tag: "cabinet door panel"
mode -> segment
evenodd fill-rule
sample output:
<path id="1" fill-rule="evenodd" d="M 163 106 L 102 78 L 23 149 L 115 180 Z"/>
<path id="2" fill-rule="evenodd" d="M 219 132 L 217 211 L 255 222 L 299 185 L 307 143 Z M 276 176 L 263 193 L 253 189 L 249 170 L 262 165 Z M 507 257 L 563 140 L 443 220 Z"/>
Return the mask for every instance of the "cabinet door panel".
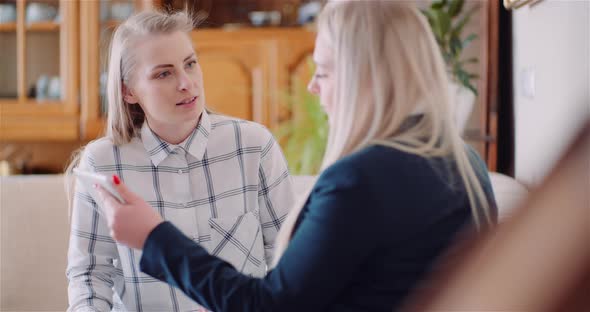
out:
<path id="1" fill-rule="evenodd" d="M 206 106 L 216 112 L 243 119 L 253 120 L 252 109 L 253 101 L 252 96 L 254 87 L 253 74 L 250 68 L 248 68 L 237 59 L 229 55 L 216 55 L 213 53 L 203 53 L 200 57 L 200 62 L 204 77 Z M 256 71 L 256 67 L 252 70 Z"/>
<path id="2" fill-rule="evenodd" d="M 258 122 L 270 127 L 273 125 L 276 101 L 278 90 L 276 83 L 276 75 L 272 70 L 276 70 L 277 46 L 274 40 L 236 40 L 218 39 L 210 36 L 199 38 L 199 32 L 195 32 L 193 37 L 204 78 L 206 104 L 213 110 L 226 115 Z"/>
<path id="3" fill-rule="evenodd" d="M 18 98 L 17 85 L 17 36 L 16 31 L 9 30 L 5 31 L 0 31 L 0 70 L 2 73 L 0 76 L 0 100 L 7 99 L 14 100 Z"/>

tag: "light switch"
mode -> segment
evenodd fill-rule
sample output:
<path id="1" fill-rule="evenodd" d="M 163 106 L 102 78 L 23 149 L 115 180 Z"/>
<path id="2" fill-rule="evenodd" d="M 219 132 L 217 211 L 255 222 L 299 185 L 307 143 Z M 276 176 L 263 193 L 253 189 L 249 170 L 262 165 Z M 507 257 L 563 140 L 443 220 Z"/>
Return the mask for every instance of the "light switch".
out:
<path id="1" fill-rule="evenodd" d="M 536 92 L 536 74 L 534 68 L 526 68 L 521 71 L 521 84 L 520 91 L 521 95 L 525 97 L 530 99 L 534 99 Z"/>

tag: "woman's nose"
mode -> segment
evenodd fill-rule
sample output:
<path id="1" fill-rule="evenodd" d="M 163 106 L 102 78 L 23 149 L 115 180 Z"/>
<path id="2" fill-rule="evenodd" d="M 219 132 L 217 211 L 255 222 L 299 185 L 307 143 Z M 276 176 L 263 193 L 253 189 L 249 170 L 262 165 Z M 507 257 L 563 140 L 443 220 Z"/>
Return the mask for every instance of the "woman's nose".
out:
<path id="1" fill-rule="evenodd" d="M 189 90 L 191 85 L 192 81 L 187 73 L 184 73 L 184 72 L 180 74 L 178 80 L 178 90 L 180 91 L 184 91 Z"/>
<path id="2" fill-rule="evenodd" d="M 308 84 L 308 86 L 307 87 L 309 92 L 315 95 L 318 95 L 319 93 L 319 88 L 318 86 L 315 78 L 312 78 Z"/>

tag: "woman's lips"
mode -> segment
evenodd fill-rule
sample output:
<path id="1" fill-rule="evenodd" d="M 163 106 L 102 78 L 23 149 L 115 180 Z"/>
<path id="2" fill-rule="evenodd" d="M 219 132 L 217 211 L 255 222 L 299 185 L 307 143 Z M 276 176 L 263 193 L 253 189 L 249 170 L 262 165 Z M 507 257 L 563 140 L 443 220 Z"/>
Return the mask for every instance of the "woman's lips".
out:
<path id="1" fill-rule="evenodd" d="M 198 97 L 199 96 L 195 96 L 186 101 L 181 102 L 176 104 L 176 106 L 183 106 L 181 107 L 193 106 L 195 104 Z"/>

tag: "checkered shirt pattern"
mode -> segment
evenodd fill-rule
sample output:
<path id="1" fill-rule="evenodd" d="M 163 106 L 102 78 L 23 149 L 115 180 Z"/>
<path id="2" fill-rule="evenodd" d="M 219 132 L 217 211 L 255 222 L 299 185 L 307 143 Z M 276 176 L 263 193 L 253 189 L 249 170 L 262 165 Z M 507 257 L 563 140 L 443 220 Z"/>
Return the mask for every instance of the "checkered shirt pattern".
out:
<path id="1" fill-rule="evenodd" d="M 129 143 L 119 146 L 104 138 L 91 143 L 86 147 L 79 166 L 83 169 L 109 175 L 117 174 L 129 188 L 144 199 L 166 220 L 170 221 L 189 237 L 245 274 L 263 277 L 272 257 L 275 237 L 293 202 L 292 182 L 281 149 L 267 129 L 255 123 L 204 112 L 198 125 L 190 136 L 181 144 L 173 145 L 162 141 L 145 122 L 139 135 Z M 116 243 L 110 236 L 94 190 L 86 190 L 81 183 L 76 183 L 73 208 L 67 272 L 70 311 L 201 311 L 201 307 L 185 296 L 182 292 L 139 271 L 141 252 Z"/>

